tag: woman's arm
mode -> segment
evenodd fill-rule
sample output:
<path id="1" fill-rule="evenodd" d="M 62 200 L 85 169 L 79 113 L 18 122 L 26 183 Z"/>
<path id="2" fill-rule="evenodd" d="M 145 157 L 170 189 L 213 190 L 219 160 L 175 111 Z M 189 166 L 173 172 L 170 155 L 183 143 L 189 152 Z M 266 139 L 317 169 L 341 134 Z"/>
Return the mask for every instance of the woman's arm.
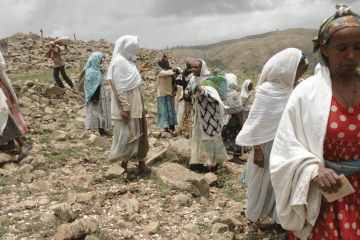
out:
<path id="1" fill-rule="evenodd" d="M 240 113 L 235 113 L 237 114 L 233 114 L 237 119 L 241 127 L 242 125 L 243 127 L 243 122 L 241 118 Z"/>
<path id="2" fill-rule="evenodd" d="M 264 156 L 262 151 L 260 145 L 255 145 L 257 146 L 253 146 L 254 150 L 254 163 L 260 167 L 263 168 L 264 166 Z"/>

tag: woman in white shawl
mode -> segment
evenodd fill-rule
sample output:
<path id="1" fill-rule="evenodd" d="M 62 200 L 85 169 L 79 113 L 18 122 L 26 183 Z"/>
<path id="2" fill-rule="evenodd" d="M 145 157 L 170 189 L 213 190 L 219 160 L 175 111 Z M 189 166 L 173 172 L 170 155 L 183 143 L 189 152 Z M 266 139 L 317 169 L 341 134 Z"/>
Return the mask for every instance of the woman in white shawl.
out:
<path id="1" fill-rule="evenodd" d="M 206 63 L 202 60 L 199 60 L 191 62 L 193 77 L 185 91 L 186 98 L 191 96 L 192 102 L 192 127 L 191 150 L 190 168 L 204 167 L 216 167 L 220 161 L 224 161 L 228 159 L 226 152 L 226 149 L 221 138 L 222 118 L 225 108 L 227 108 L 222 101 L 219 92 L 215 87 L 207 85 L 208 86 L 200 85 L 209 77 L 210 73 L 207 68 Z M 225 89 L 225 95 L 226 93 L 226 85 L 224 91 Z"/>
<path id="2" fill-rule="evenodd" d="M 243 122 L 240 115 L 243 109 L 243 105 L 240 99 L 240 96 L 236 89 L 238 85 L 237 75 L 230 73 L 225 76 L 227 83 L 227 98 L 224 103 L 228 108 L 225 112 L 223 119 L 224 125 L 221 134 L 224 143 L 226 147 L 227 153 L 231 152 L 234 158 L 230 161 L 240 164 L 243 164 L 247 161 L 240 159 L 241 153 L 241 147 L 235 144 L 235 140 L 243 125 Z"/>
<path id="3" fill-rule="evenodd" d="M 246 169 L 246 180 L 248 187 L 247 196 L 246 217 L 254 223 L 261 219 L 268 217 L 272 217 L 272 221 L 279 223 L 275 209 L 275 195 L 272 188 L 270 179 L 269 162 L 270 153 L 281 116 L 287 102 L 293 90 L 293 86 L 296 80 L 301 77 L 305 68 L 305 60 L 301 61 L 304 55 L 301 50 L 293 48 L 289 48 L 278 53 L 267 62 L 264 67 L 256 88 L 257 94 L 253 105 L 250 111 L 249 116 L 236 139 L 236 144 L 244 146 L 253 146 Z"/>
<path id="4" fill-rule="evenodd" d="M 318 73 L 299 85 L 290 98 L 282 116 L 272 149 L 270 164 L 271 179 L 276 196 L 277 210 L 282 227 L 292 231 L 288 239 L 293 240 L 298 238 L 302 240 L 311 239 L 315 240 L 328 239 L 335 240 L 339 239 L 346 240 L 360 239 L 360 221 L 359 217 L 360 195 L 360 159 L 360 122 L 360 73 L 357 69 L 360 59 L 360 17 L 352 12 L 348 7 L 339 5 L 336 14 L 327 19 L 320 28 L 314 51 L 320 50 L 323 59 L 325 64 Z M 356 192 L 332 202 L 326 201 L 321 195 L 320 189 L 329 193 L 337 192 L 340 186 L 339 174 L 344 174 Z"/>
<path id="5" fill-rule="evenodd" d="M 254 101 L 254 99 L 251 93 L 253 86 L 252 80 L 248 79 L 243 83 L 243 85 L 241 89 L 240 98 L 242 102 L 243 106 L 243 110 L 240 114 L 241 117 L 243 122 L 244 122 L 247 120 L 249 113 Z"/>
<path id="6" fill-rule="evenodd" d="M 145 159 L 149 148 L 147 134 L 147 128 L 145 112 L 142 96 L 141 79 L 141 72 L 149 70 L 143 65 L 139 72 L 134 62 L 136 59 L 136 53 L 139 46 L 139 39 L 135 36 L 126 35 L 120 38 L 116 42 L 106 79 L 111 80 L 114 84 L 122 106 L 123 112 L 117 102 L 116 97 L 113 91 L 111 93 L 111 115 L 114 122 L 114 133 L 113 142 L 108 160 L 111 162 L 120 161 L 123 168 L 127 171 L 127 164 L 129 160 L 139 161 L 139 172 L 149 171 L 145 164 Z M 130 143 L 132 137 L 127 122 L 129 123 L 133 133 L 137 136 L 142 135 L 137 140 Z"/>

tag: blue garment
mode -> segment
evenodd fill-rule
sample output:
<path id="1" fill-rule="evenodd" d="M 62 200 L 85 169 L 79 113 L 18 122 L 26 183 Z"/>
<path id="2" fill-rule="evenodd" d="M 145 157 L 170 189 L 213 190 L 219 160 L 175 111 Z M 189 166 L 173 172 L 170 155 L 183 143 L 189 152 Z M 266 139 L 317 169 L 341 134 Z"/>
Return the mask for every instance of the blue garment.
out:
<path id="1" fill-rule="evenodd" d="M 248 187 L 246 179 L 246 168 L 245 168 L 240 178 L 240 181 L 244 183 L 246 187 Z"/>
<path id="2" fill-rule="evenodd" d="M 172 125 L 177 125 L 177 119 L 176 115 L 174 98 L 169 95 L 166 96 L 157 98 L 157 105 L 158 119 L 157 126 L 160 128 L 169 128 L 171 124 Z"/>
<path id="3" fill-rule="evenodd" d="M 325 160 L 325 167 L 332 169 L 336 173 L 339 175 L 344 174 L 345 176 L 349 176 L 356 173 L 360 172 L 360 159 L 359 159 L 355 161 L 345 161 L 333 162 Z"/>
<path id="4" fill-rule="evenodd" d="M 102 80 L 103 76 L 102 72 L 100 71 L 100 67 L 101 61 L 103 57 L 103 53 L 97 52 L 93 52 L 95 53 L 92 53 L 87 62 L 85 69 L 85 76 L 84 85 L 85 99 L 87 106 L 88 106 L 93 95 L 99 86 Z"/>

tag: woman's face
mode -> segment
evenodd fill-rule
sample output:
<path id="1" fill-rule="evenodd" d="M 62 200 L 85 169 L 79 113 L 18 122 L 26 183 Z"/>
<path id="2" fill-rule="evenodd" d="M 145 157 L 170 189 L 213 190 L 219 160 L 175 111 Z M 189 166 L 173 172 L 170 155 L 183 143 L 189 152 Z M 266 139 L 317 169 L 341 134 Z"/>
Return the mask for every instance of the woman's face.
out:
<path id="1" fill-rule="evenodd" d="M 360 27 L 349 27 L 339 30 L 332 34 L 329 40 L 331 42 L 322 45 L 322 51 L 325 56 L 328 57 L 331 72 L 341 76 L 349 76 L 355 73 L 359 63 L 360 59 Z"/>
<path id="2" fill-rule="evenodd" d="M 199 62 L 197 61 L 195 61 L 191 63 L 191 65 L 192 71 L 195 76 L 200 76 L 201 71 L 201 67 Z"/>
<path id="3" fill-rule="evenodd" d="M 170 65 L 169 64 L 167 56 L 164 55 L 163 57 L 163 61 L 166 65 Z"/>
<path id="4" fill-rule="evenodd" d="M 305 61 L 304 61 L 300 63 L 298 67 L 296 72 L 295 81 L 296 81 L 307 71 L 308 65 L 306 65 Z"/>
<path id="5" fill-rule="evenodd" d="M 253 83 L 251 81 L 250 84 L 248 86 L 248 91 L 251 91 L 253 87 Z"/>

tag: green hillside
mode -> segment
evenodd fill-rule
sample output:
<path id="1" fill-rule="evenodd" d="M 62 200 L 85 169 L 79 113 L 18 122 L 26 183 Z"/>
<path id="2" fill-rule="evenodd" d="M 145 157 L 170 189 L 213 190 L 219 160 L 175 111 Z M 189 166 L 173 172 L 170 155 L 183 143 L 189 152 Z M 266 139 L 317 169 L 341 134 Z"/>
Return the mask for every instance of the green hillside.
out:
<path id="1" fill-rule="evenodd" d="M 209 67 L 219 67 L 227 71 L 236 70 L 244 70 L 248 71 L 261 72 L 262 68 L 268 59 L 275 54 L 280 51 L 290 47 L 295 47 L 305 52 L 308 57 L 310 63 L 309 70 L 313 70 L 316 64 L 316 58 L 312 51 L 312 44 L 311 40 L 317 35 L 318 30 L 308 29 L 286 29 L 288 30 L 276 31 L 257 35 L 249 36 L 239 39 L 229 40 L 207 45 L 202 45 L 186 47 L 181 47 L 165 50 L 176 58 L 183 59 L 187 57 L 191 57 L 197 59 L 202 59 L 206 61 Z"/>

